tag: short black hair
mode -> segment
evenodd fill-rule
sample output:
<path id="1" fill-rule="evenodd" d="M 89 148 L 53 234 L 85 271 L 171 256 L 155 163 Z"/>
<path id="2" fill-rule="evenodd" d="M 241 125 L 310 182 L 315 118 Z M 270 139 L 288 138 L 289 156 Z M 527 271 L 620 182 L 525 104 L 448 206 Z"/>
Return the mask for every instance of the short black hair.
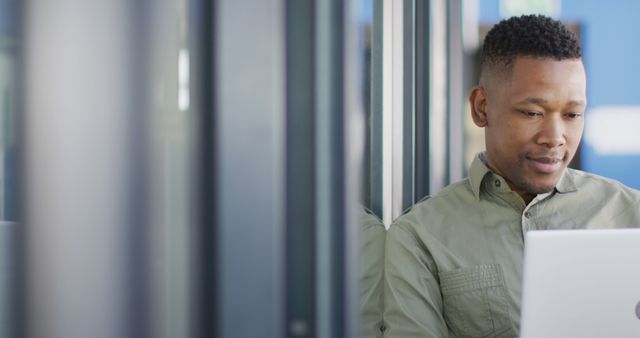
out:
<path id="1" fill-rule="evenodd" d="M 525 15 L 517 17 L 513 17 L 501 21 L 490 29 L 485 39 L 480 60 L 481 75 L 487 67 L 494 67 L 510 69 L 515 59 L 520 56 L 540 58 L 549 58 L 557 60 L 579 59 L 583 56 L 580 44 L 576 35 L 567 29 L 561 22 L 542 15 Z"/>

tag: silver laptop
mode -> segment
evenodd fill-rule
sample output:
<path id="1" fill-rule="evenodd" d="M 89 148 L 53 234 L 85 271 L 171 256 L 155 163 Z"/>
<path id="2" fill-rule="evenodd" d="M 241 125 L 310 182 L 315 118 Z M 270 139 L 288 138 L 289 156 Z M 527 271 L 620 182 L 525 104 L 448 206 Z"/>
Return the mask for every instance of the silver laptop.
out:
<path id="1" fill-rule="evenodd" d="M 533 231 L 528 232 L 525 237 L 524 279 L 520 338 L 640 338 L 640 229 L 617 229 L 615 230 L 567 230 Z"/>

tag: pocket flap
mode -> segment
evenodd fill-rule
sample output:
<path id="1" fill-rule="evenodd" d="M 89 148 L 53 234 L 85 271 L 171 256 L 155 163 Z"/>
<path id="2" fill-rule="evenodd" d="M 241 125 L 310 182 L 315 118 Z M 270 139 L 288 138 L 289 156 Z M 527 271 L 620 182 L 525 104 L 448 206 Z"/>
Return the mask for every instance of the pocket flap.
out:
<path id="1" fill-rule="evenodd" d="M 441 287 L 441 291 L 443 295 L 449 295 L 458 293 L 461 291 L 466 291 L 497 286 L 505 286 L 504 278 L 500 264 L 492 264 L 490 265 L 480 265 L 469 268 L 463 268 L 440 273 L 439 275 Z"/>

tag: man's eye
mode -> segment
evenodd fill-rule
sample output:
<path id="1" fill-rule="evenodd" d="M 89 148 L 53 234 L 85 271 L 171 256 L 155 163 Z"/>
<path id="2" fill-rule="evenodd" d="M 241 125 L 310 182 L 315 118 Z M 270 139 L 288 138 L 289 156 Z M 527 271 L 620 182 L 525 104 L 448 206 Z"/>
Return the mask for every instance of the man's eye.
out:
<path id="1" fill-rule="evenodd" d="M 569 119 L 576 119 L 582 116 L 582 114 L 578 113 L 565 113 L 565 117 L 567 117 Z"/>
<path id="2" fill-rule="evenodd" d="M 534 111 L 524 111 L 524 110 L 520 112 L 529 117 L 537 117 L 542 115 L 542 113 Z"/>

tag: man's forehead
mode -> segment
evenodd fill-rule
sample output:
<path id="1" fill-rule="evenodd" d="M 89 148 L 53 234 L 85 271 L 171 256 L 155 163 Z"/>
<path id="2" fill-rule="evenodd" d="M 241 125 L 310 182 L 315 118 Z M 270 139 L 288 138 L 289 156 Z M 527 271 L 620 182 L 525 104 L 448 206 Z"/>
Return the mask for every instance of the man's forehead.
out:
<path id="1" fill-rule="evenodd" d="M 578 108 L 586 106 L 586 76 L 581 59 L 574 59 L 558 60 L 550 58 L 518 57 L 512 64 L 509 71 L 495 69 L 491 72 L 486 73 L 481 83 L 491 100 L 506 100 L 512 104 L 530 104 L 542 106 L 561 104 L 566 107 L 573 106 Z"/>
<path id="2" fill-rule="evenodd" d="M 512 71 L 515 69 L 525 67 L 529 67 L 537 65 L 556 65 L 571 64 L 576 66 L 580 66 L 584 70 L 584 65 L 581 58 L 577 58 L 559 59 L 551 57 L 546 57 L 532 56 L 522 55 L 514 58 L 509 64 L 505 64 L 504 69 L 508 71 Z"/>
<path id="3" fill-rule="evenodd" d="M 525 55 L 519 55 L 509 58 L 499 59 L 494 62 L 488 63 L 484 65 L 484 69 L 481 70 L 481 76 L 489 76 L 493 78 L 500 78 L 505 76 L 509 77 L 513 74 L 514 68 L 530 67 L 533 63 L 547 63 L 551 64 L 556 63 L 572 63 L 579 64 L 584 70 L 584 65 L 581 58 L 571 59 L 558 59 L 550 57 L 546 57 Z"/>
<path id="4" fill-rule="evenodd" d="M 515 60 L 510 72 L 506 75 L 494 82 L 512 87 L 526 87 L 535 84 L 542 86 L 560 85 L 569 87 L 573 90 L 582 90 L 586 89 L 586 75 L 584 65 L 580 59 L 569 59 L 563 60 L 536 58 L 529 58 L 523 57 Z"/>

